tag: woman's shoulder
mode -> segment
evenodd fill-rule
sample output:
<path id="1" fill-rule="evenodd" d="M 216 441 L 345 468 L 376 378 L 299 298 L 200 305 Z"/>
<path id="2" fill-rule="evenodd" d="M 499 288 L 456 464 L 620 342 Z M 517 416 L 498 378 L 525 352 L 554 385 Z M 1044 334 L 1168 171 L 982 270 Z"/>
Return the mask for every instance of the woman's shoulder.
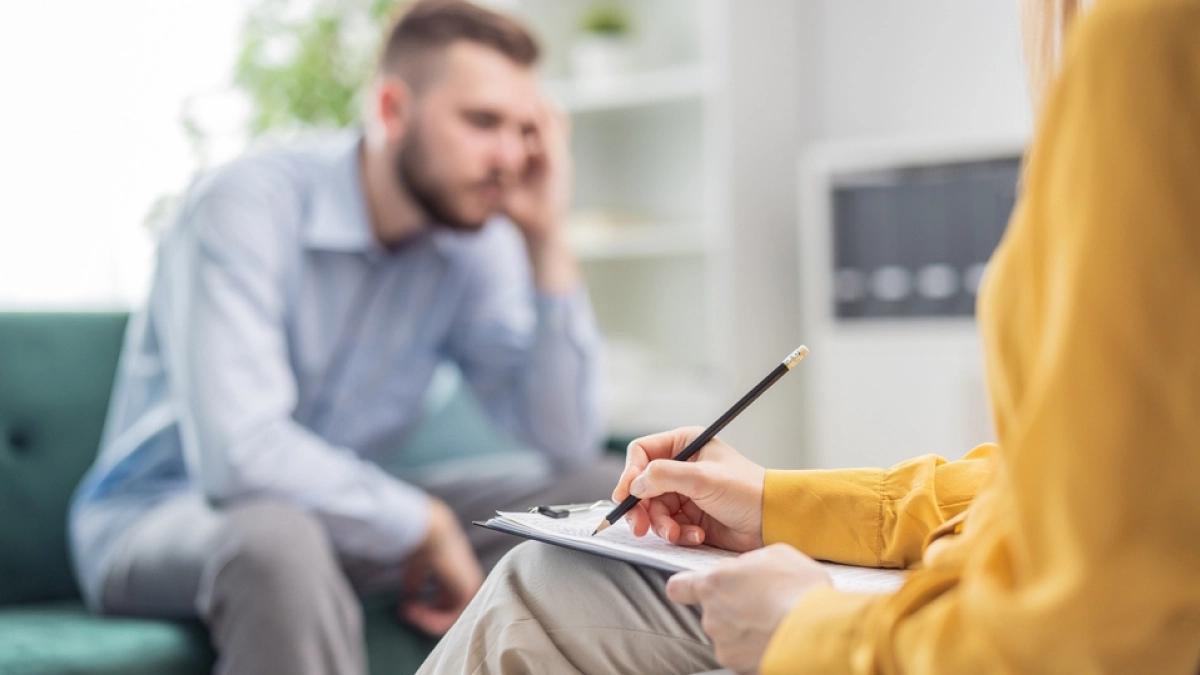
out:
<path id="1" fill-rule="evenodd" d="M 1145 51 L 1166 53 L 1173 48 L 1184 46 L 1192 48 L 1200 47 L 1200 0 L 1095 0 L 1093 8 L 1086 13 L 1068 47 L 1069 51 L 1084 51 L 1093 56 L 1120 53 L 1131 48 L 1141 48 Z"/>
<path id="2" fill-rule="evenodd" d="M 1064 52 L 1058 87 L 1058 96 L 1084 106 L 1094 118 L 1126 128 L 1131 124 L 1194 125 L 1195 116 L 1200 113 L 1200 0 L 1096 0 L 1095 7 L 1086 13 L 1069 37 Z"/>

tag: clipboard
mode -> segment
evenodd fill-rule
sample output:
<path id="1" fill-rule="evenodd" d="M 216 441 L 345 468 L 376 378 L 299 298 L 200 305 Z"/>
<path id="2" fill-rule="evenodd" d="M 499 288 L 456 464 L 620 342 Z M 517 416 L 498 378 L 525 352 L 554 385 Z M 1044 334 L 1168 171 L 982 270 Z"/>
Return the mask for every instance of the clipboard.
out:
<path id="1" fill-rule="evenodd" d="M 535 530 L 521 528 L 502 518 L 492 518 L 486 521 L 473 521 L 472 524 L 484 528 L 568 549 L 621 561 L 631 564 L 656 569 L 671 574 L 691 569 L 682 565 L 648 555 L 639 555 L 635 553 L 593 544 Z"/>
<path id="2" fill-rule="evenodd" d="M 554 517 L 528 512 L 501 512 L 486 521 L 473 521 L 474 525 L 547 544 L 673 573 L 690 570 L 705 570 L 739 555 L 733 552 L 705 545 L 695 546 L 678 546 L 665 541 L 651 533 L 641 538 L 635 537 L 623 519 L 594 537 L 589 535 L 614 505 L 610 502 L 589 509 L 571 511 L 567 517 Z M 870 593 L 892 593 L 901 586 L 906 576 L 905 571 L 860 567 L 822 562 L 836 589 L 847 592 Z M 557 509 L 571 507 L 551 507 Z"/>

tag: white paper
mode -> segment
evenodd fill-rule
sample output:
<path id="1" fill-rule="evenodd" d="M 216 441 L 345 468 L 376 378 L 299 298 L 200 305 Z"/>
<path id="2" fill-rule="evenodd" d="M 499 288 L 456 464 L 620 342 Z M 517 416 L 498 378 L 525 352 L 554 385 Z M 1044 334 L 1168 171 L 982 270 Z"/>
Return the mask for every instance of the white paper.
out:
<path id="1" fill-rule="evenodd" d="M 737 557 L 737 553 L 705 545 L 690 547 L 674 545 L 650 533 L 641 538 L 635 537 L 623 518 L 594 537 L 590 535 L 613 507 L 609 504 L 590 511 L 572 513 L 568 518 L 556 519 L 529 512 L 497 512 L 497 517 L 490 522 L 502 521 L 513 530 L 535 532 L 552 539 L 568 541 L 593 553 L 639 562 L 656 561 L 676 570 L 705 570 L 725 560 Z M 901 586 L 905 577 L 905 571 L 849 566 L 823 562 L 835 588 L 847 592 L 870 593 L 892 593 Z"/>

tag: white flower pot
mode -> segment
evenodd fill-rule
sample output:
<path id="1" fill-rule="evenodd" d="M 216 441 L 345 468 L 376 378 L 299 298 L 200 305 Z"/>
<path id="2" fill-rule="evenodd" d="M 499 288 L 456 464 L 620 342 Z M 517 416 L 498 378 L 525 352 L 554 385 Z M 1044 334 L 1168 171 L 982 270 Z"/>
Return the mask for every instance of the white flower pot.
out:
<path id="1" fill-rule="evenodd" d="M 629 72 L 633 65 L 634 49 L 633 42 L 627 37 L 592 34 L 584 34 L 577 37 L 572 44 L 569 53 L 569 62 L 572 74 L 582 80 L 605 80 Z"/>

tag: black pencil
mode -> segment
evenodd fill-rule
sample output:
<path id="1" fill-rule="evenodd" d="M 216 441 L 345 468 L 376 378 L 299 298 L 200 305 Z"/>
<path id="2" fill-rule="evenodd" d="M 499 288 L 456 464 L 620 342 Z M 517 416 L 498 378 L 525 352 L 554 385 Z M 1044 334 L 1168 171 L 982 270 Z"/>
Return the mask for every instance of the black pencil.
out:
<path id="1" fill-rule="evenodd" d="M 723 415 L 707 428 L 682 451 L 672 459 L 685 462 L 698 452 L 734 419 L 778 380 L 788 372 L 808 354 L 808 348 L 802 345 L 787 357 L 769 374 L 749 392 L 736 403 Z M 639 503 L 640 499 L 631 495 L 607 515 L 592 534 L 594 536 L 614 523 Z"/>

